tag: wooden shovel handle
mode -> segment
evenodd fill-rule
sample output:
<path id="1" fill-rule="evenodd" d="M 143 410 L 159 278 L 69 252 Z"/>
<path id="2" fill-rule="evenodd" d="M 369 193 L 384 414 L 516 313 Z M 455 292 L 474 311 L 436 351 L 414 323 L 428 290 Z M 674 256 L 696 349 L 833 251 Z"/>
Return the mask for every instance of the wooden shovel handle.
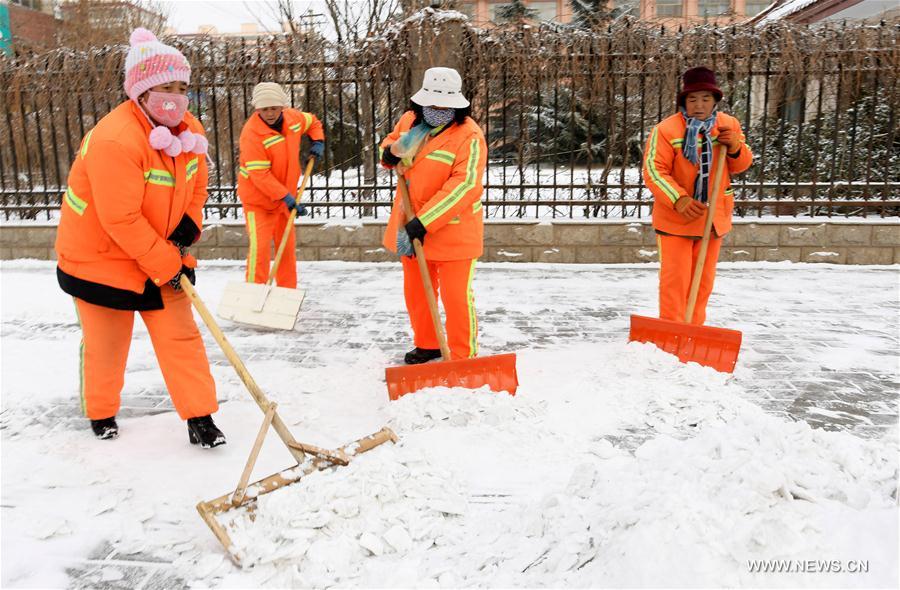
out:
<path id="1" fill-rule="evenodd" d="M 273 285 L 275 278 L 275 274 L 279 266 L 291 232 L 294 228 L 294 221 L 297 215 L 297 210 L 295 207 L 291 212 L 270 270 L 267 285 Z M 297 204 L 300 202 L 300 198 L 305 190 L 307 184 L 311 174 L 315 160 L 312 156 L 308 161 L 296 199 Z"/>
<path id="2" fill-rule="evenodd" d="M 449 348 L 441 321 L 435 296 L 421 240 L 413 239 L 412 243 L 415 253 L 430 313 L 444 362 L 449 361 L 451 357 Z M 406 217 L 407 223 L 413 220 L 415 216 L 405 178 L 401 173 L 398 177 L 398 184 Z M 406 231 L 402 227 L 399 231 Z"/>
<path id="3" fill-rule="evenodd" d="M 712 189 L 709 195 L 707 216 L 701 243 L 692 278 L 684 321 L 686 323 L 691 323 L 698 294 L 713 223 L 725 162 L 727 155 L 726 148 L 723 144 L 717 148 L 717 161 L 713 177 Z"/>
<path id="4" fill-rule="evenodd" d="M 261 410 L 265 413 L 269 411 L 270 402 L 253 378 L 242 361 L 228 341 L 210 312 L 186 276 L 182 275 L 180 282 L 181 288 L 187 295 L 214 338 Z M 279 415 L 275 413 L 272 420 L 272 426 L 297 461 L 301 464 L 305 457 L 304 453 L 300 450 L 290 446 L 295 440 Z"/>

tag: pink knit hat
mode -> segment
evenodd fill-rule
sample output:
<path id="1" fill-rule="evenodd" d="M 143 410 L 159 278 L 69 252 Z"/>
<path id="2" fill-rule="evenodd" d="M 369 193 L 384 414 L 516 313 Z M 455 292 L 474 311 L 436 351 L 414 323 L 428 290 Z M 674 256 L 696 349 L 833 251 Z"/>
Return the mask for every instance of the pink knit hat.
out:
<path id="1" fill-rule="evenodd" d="M 146 91 L 155 86 L 175 81 L 190 82 L 190 65 L 184 56 L 175 48 L 161 43 L 152 32 L 144 28 L 136 28 L 130 36 L 130 47 L 125 63 L 125 75 L 124 88 L 129 98 L 135 100 Z"/>

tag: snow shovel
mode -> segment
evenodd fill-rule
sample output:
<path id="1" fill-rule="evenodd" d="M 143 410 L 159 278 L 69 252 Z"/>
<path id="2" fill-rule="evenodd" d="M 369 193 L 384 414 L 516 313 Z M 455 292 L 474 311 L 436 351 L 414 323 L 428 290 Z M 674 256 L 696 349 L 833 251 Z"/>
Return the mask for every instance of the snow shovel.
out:
<path id="1" fill-rule="evenodd" d="M 692 278 L 684 321 L 680 322 L 636 315 L 631 316 L 629 341 L 651 342 L 666 352 L 676 355 L 681 362 L 692 362 L 711 367 L 720 372 L 733 372 L 739 352 L 742 339 L 742 332 L 734 330 L 716 327 L 693 325 L 691 321 L 694 311 L 710 237 L 726 155 L 726 146 L 719 146 L 712 190 L 710 194 L 707 216 L 699 252 Z"/>
<path id="2" fill-rule="evenodd" d="M 355 441 L 336 450 L 325 449 L 296 441 L 277 412 L 277 405 L 270 401 L 257 384 L 201 299 L 187 277 L 181 276 L 180 284 L 216 341 L 257 404 L 264 413 L 263 422 L 235 490 L 212 500 L 196 504 L 198 512 L 236 564 L 240 565 L 241 556 L 235 551 L 226 526 L 217 519 L 217 515 L 236 509 L 254 509 L 258 497 L 296 482 L 308 474 L 331 467 L 347 465 L 354 456 L 372 449 L 388 441 L 397 442 L 397 437 L 392 430 L 386 427 L 373 434 Z M 249 479 L 270 425 L 296 461 L 296 465 L 250 484 Z M 313 455 L 311 459 L 306 458 L 307 454 Z"/>
<path id="3" fill-rule="evenodd" d="M 505 391 L 512 395 L 516 392 L 518 384 L 516 365 L 516 355 L 512 353 L 466 359 L 452 360 L 449 348 L 441 321 L 422 243 L 417 239 L 412 241 L 431 316 L 440 347 L 442 358 L 441 362 L 386 368 L 386 380 L 390 399 L 395 400 L 404 395 L 426 387 L 442 386 L 451 387 L 461 387 L 473 389 L 486 385 L 493 391 Z M 409 195 L 405 178 L 401 175 L 398 180 L 398 184 L 406 214 L 407 221 L 411 221 L 415 216 Z"/>
<path id="4" fill-rule="evenodd" d="M 284 330 L 293 330 L 305 294 L 303 290 L 286 288 L 274 286 L 275 276 L 288 242 L 290 234 L 294 229 L 294 223 L 297 213 L 295 208 L 290 215 L 270 270 L 268 281 L 264 284 L 248 282 L 231 282 L 227 284 L 217 312 L 221 318 L 244 324 Z M 311 173 L 315 158 L 309 158 L 297 197 L 298 202 L 305 188 Z"/>

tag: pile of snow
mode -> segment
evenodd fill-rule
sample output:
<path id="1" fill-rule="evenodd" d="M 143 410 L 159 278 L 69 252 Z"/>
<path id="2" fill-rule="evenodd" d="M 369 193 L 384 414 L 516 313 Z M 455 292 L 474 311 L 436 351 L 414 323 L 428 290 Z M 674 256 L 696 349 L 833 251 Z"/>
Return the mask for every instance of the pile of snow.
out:
<path id="1" fill-rule="evenodd" d="M 776 418 L 737 397 L 732 378 L 702 367 L 681 364 L 649 347 L 636 345 L 605 347 L 603 379 L 584 381 L 575 369 L 568 375 L 582 384 L 580 393 L 599 409 L 616 416 L 602 428 L 560 427 L 550 399 L 439 388 L 404 397 L 389 406 L 390 425 L 400 436 L 400 442 L 359 457 L 348 467 L 316 473 L 299 484 L 261 497 L 252 519 L 243 511 L 222 519 L 255 583 L 277 586 L 557 586 L 636 585 L 640 586 L 765 585 L 772 583 L 805 586 L 844 584 L 876 585 L 896 580 L 897 440 L 868 441 Z M 868 574 L 773 575 L 749 573 L 749 559 L 870 559 L 874 569 Z M 638 415 L 658 434 L 630 453 L 609 441 L 605 434 L 635 428 Z M 622 372 L 627 365 L 642 377 L 643 391 Z M 564 378 L 558 403 L 569 402 Z"/>

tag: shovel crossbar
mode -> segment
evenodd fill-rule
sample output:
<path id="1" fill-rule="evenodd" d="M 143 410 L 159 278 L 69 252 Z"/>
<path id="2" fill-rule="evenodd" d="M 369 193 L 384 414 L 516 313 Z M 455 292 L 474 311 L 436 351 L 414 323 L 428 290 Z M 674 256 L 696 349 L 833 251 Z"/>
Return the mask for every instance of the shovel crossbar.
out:
<path id="1" fill-rule="evenodd" d="M 197 504 L 196 508 L 201 517 L 235 563 L 241 566 L 241 560 L 234 548 L 226 527 L 218 520 L 217 515 L 236 509 L 252 509 L 259 497 L 300 481 L 306 475 L 342 464 L 327 456 L 315 455 L 292 467 L 254 482 L 248 486 L 239 504 L 233 502 L 236 490 L 209 501 L 202 501 Z M 387 442 L 395 442 L 399 439 L 391 429 L 386 427 L 379 431 L 331 452 L 341 454 L 349 459 Z"/>

